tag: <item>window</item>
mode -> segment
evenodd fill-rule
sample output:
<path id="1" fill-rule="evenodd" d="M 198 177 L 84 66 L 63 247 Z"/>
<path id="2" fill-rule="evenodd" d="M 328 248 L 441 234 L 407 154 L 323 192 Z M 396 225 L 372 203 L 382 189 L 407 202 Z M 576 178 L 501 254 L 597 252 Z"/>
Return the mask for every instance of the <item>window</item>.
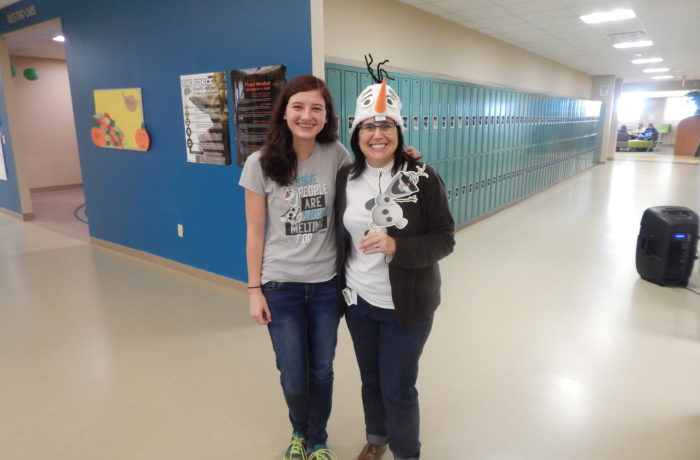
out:
<path id="1" fill-rule="evenodd" d="M 623 93 L 618 100 L 617 117 L 619 122 L 624 123 L 636 122 L 641 119 L 642 113 L 646 103 L 646 98 L 643 94 L 629 92 L 631 93 Z"/>
<path id="2" fill-rule="evenodd" d="M 679 121 L 694 114 L 696 108 L 693 99 L 686 97 L 670 97 L 666 99 L 664 120 L 671 121 Z"/>

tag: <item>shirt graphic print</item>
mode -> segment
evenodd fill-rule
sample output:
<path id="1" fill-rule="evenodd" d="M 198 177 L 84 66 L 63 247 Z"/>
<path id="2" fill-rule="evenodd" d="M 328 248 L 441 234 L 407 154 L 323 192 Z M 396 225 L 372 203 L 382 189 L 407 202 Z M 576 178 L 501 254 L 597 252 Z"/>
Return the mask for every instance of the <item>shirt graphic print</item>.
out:
<path id="1" fill-rule="evenodd" d="M 328 184 L 319 184 L 316 173 L 297 176 L 293 186 L 286 186 L 283 190 L 284 198 L 289 208 L 280 216 L 280 220 L 284 225 L 285 235 L 290 236 L 295 236 L 297 244 L 306 244 L 310 243 L 315 233 L 328 228 L 328 217 L 330 210 L 330 203 L 327 202 Z"/>

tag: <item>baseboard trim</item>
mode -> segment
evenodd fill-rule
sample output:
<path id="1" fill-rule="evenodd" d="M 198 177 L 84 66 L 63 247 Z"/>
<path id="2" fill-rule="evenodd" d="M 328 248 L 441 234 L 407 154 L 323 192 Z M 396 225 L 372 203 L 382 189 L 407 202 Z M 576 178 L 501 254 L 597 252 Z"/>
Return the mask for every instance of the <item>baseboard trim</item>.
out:
<path id="1" fill-rule="evenodd" d="M 77 184 L 71 184 L 51 186 L 31 188 L 30 192 L 34 193 L 39 192 L 44 192 L 59 191 L 83 188 L 83 183 Z"/>
<path id="2" fill-rule="evenodd" d="M 90 243 L 100 247 L 156 264 L 162 267 L 174 270 L 203 280 L 208 281 L 220 286 L 232 289 L 238 292 L 247 292 L 247 284 L 225 276 L 216 274 L 162 257 L 124 246 L 97 238 L 90 237 Z"/>
<path id="3" fill-rule="evenodd" d="M 0 214 L 2 214 L 24 221 L 29 221 L 34 220 L 35 217 L 33 212 L 31 213 L 17 213 L 13 211 L 4 208 L 0 208 Z"/>

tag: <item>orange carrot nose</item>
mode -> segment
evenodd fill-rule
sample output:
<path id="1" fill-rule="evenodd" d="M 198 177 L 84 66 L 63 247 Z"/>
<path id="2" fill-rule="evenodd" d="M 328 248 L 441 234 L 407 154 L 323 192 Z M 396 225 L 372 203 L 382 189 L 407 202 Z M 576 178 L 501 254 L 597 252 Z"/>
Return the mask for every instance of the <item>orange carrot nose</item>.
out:
<path id="1" fill-rule="evenodd" d="M 381 114 L 386 112 L 386 79 L 384 79 L 380 88 L 375 105 L 375 113 Z"/>

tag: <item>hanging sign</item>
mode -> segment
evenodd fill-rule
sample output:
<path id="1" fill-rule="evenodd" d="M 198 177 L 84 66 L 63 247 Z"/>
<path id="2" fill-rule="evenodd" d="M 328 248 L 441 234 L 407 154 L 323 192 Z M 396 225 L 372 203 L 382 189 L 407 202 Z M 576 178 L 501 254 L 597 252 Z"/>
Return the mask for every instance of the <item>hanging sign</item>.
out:
<path id="1" fill-rule="evenodd" d="M 209 73 L 185 75 L 180 77 L 187 156 L 187 162 L 222 165 L 231 165 L 229 122 L 227 95 L 226 76 L 225 72 L 213 72 Z"/>
<path id="2" fill-rule="evenodd" d="M 235 131 L 237 164 L 242 166 L 248 156 L 262 147 L 268 133 L 268 125 L 271 112 L 286 81 L 286 65 L 278 65 L 231 71 L 231 76 L 233 107 L 235 118 Z"/>

